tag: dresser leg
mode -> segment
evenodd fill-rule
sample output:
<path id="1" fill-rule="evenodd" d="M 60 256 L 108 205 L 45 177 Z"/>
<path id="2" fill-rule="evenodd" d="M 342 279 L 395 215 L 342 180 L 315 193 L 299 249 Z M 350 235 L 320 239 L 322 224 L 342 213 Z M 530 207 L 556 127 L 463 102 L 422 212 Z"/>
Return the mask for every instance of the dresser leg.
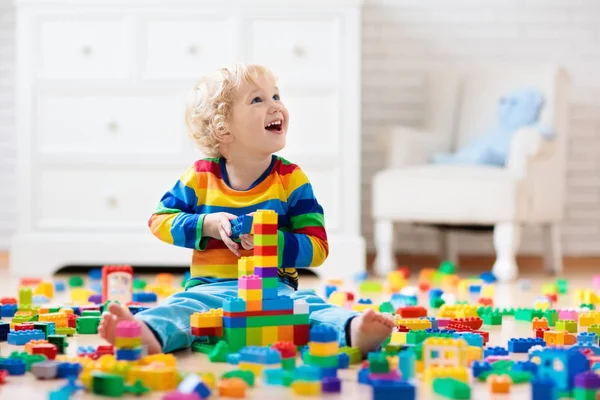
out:
<path id="1" fill-rule="evenodd" d="M 509 222 L 496 224 L 494 228 L 494 244 L 496 252 L 496 260 L 493 267 L 493 273 L 499 281 L 512 281 L 518 276 L 518 267 L 516 261 L 516 256 L 520 240 L 521 228 L 519 224 Z"/>
<path id="2" fill-rule="evenodd" d="M 394 223 L 390 220 L 378 220 L 375 222 L 374 237 L 376 252 L 376 256 L 374 262 L 374 271 L 377 276 L 383 277 L 396 268 L 396 262 L 394 254 L 394 247 L 393 245 L 395 237 L 394 232 Z"/>

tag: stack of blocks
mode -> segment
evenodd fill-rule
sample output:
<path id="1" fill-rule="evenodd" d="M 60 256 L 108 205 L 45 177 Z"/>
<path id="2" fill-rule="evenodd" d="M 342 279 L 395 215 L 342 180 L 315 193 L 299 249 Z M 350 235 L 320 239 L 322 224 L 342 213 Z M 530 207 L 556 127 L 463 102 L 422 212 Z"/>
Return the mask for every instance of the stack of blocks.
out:
<path id="1" fill-rule="evenodd" d="M 128 321 L 124 320 L 119 322 L 116 328 L 115 338 L 116 360 L 135 361 L 141 359 L 142 357 L 141 326 L 139 322 L 135 321 Z"/>
<path id="2" fill-rule="evenodd" d="M 313 327 L 310 333 L 309 351 L 303 354 L 303 359 L 304 363 L 321 369 L 321 378 L 330 377 L 336 377 L 339 363 L 338 359 L 339 349 L 338 335 L 334 329 L 328 326 L 322 325 Z"/>
<path id="3" fill-rule="evenodd" d="M 224 302 L 222 322 L 217 322 L 218 317 L 215 310 L 192 315 L 192 326 L 200 320 L 206 321 L 201 330 L 192 330 L 193 334 L 199 336 L 221 336 L 218 328 L 222 328 L 224 340 L 228 343 L 230 352 L 236 352 L 246 346 L 268 346 L 280 341 L 293 343 L 298 346 L 307 344 L 309 337 L 309 327 L 308 304 L 304 302 L 294 302 L 290 297 L 278 297 L 278 216 L 273 210 L 258 210 L 253 217 L 251 229 L 254 235 L 254 255 L 250 257 L 242 257 L 238 262 L 238 297 Z M 207 316 L 217 317 L 216 319 L 204 320 Z M 247 226 L 241 233 L 249 233 Z M 215 328 L 214 332 L 209 329 Z"/>

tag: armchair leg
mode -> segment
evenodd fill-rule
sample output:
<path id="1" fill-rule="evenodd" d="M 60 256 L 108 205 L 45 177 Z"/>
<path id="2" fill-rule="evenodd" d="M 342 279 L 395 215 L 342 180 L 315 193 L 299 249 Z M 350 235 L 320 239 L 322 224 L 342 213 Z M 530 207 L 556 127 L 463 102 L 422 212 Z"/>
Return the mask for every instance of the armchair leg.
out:
<path id="1" fill-rule="evenodd" d="M 374 271 L 377 276 L 385 276 L 391 271 L 395 270 L 396 264 L 393 246 L 394 238 L 394 223 L 390 220 L 376 220 L 374 230 L 374 239 L 376 250 L 376 256 L 374 262 Z"/>
<path id="2" fill-rule="evenodd" d="M 516 256 L 520 239 L 521 228 L 519 224 L 508 222 L 496 224 L 494 228 L 494 244 L 496 252 L 496 259 L 492 271 L 499 281 L 512 281 L 518 276 L 518 267 L 516 261 Z"/>
<path id="3" fill-rule="evenodd" d="M 443 229 L 439 230 L 439 249 L 442 260 L 446 260 L 451 261 L 454 265 L 458 267 L 458 253 L 455 238 L 450 232 Z"/>
<path id="4" fill-rule="evenodd" d="M 562 250 L 560 228 L 558 223 L 552 223 L 543 225 L 544 245 L 544 263 L 546 271 L 552 274 L 561 274 L 563 270 Z"/>

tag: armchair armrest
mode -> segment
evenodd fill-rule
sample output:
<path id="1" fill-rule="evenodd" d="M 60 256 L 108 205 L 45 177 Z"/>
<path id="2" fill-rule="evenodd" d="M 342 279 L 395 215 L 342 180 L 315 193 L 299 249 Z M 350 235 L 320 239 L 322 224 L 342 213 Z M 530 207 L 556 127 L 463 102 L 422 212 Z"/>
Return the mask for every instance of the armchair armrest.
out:
<path id="1" fill-rule="evenodd" d="M 507 169 L 520 178 L 524 178 L 531 172 L 533 164 L 540 161 L 546 161 L 552 156 L 554 148 L 554 141 L 545 139 L 543 134 L 538 127 L 525 127 L 518 130 L 514 135 L 511 141 L 507 163 Z"/>
<path id="2" fill-rule="evenodd" d="M 429 163 L 432 156 L 435 152 L 444 150 L 447 145 L 447 137 L 434 132 L 421 129 L 398 125 L 399 126 L 393 126 L 380 132 L 377 139 L 380 147 L 385 152 L 386 168 L 395 168 Z"/>

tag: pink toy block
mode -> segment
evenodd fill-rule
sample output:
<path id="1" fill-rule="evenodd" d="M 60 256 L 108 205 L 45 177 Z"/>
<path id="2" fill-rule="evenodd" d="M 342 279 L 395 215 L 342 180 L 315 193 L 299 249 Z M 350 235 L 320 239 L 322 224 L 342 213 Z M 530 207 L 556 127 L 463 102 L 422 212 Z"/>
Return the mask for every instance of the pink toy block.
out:
<path id="1" fill-rule="evenodd" d="M 596 290 L 600 290 L 600 275 L 595 275 L 593 278 L 593 288 Z"/>
<path id="2" fill-rule="evenodd" d="M 117 324 L 116 331 L 116 337 L 125 338 L 134 338 L 141 337 L 141 327 L 140 323 L 136 321 L 132 321 L 122 320 Z"/>
<path id="3" fill-rule="evenodd" d="M 388 373 L 384 373 L 378 374 L 380 373 L 374 374 L 370 374 L 368 375 L 369 379 L 378 380 L 395 381 L 400 379 L 401 377 L 398 371 L 392 371 Z"/>
<path id="4" fill-rule="evenodd" d="M 241 289 L 262 289 L 262 279 L 256 275 L 249 275 L 245 276 L 241 276 L 238 280 L 238 288 Z"/>
<path id="5" fill-rule="evenodd" d="M 569 320 L 578 321 L 578 312 L 573 309 L 569 309 L 563 308 L 557 310 L 558 312 L 558 319 L 561 320 Z"/>
<path id="6" fill-rule="evenodd" d="M 484 360 L 490 363 L 493 363 L 497 361 L 506 360 L 511 360 L 511 357 L 507 355 L 491 355 L 487 357 Z"/>
<path id="7" fill-rule="evenodd" d="M 451 319 L 447 318 L 439 318 L 441 319 L 436 319 L 437 323 L 438 323 L 438 327 L 439 329 L 447 327 L 450 323 Z"/>

